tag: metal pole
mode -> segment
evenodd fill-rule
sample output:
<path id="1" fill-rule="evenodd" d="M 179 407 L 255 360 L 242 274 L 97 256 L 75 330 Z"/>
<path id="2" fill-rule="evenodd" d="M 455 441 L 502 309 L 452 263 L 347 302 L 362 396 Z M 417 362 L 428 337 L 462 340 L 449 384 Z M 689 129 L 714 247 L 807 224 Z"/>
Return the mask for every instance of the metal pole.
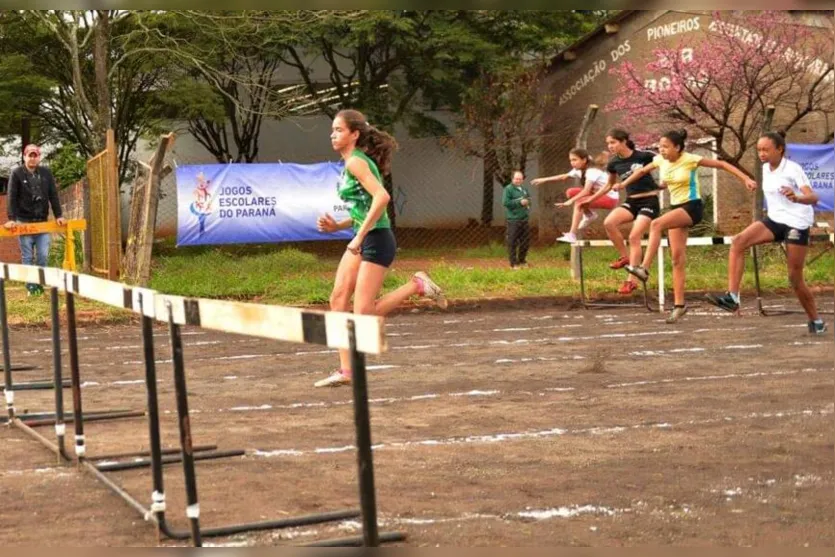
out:
<path id="1" fill-rule="evenodd" d="M 755 164 L 755 178 L 760 187 L 758 187 L 754 195 L 753 220 L 755 222 L 763 218 L 764 193 L 762 187 L 762 165 L 758 160 Z M 765 108 L 762 125 L 761 133 L 767 133 L 771 128 L 775 111 L 775 107 L 770 105 Z"/>
<path id="2" fill-rule="evenodd" d="M 141 459 L 127 462 L 108 463 L 97 465 L 97 469 L 103 472 L 109 472 L 145 468 L 153 465 L 152 459 Z M 198 453 L 194 456 L 195 461 L 214 460 L 234 457 L 245 456 L 246 451 L 242 449 L 237 450 L 217 451 L 206 451 Z M 182 461 L 181 455 L 170 455 L 162 458 L 162 465 L 178 463 Z"/>
<path id="3" fill-rule="evenodd" d="M 2 338 L 3 348 L 2 352 L 4 372 L 5 388 L 5 396 L 8 415 L 8 423 L 12 423 L 15 417 L 14 402 L 14 394 L 11 371 L 11 362 L 9 340 L 9 333 L 4 279 L 0 278 L 0 328 L 2 328 Z"/>
<path id="4" fill-rule="evenodd" d="M 55 430 L 57 442 L 61 455 L 66 455 L 65 448 L 65 434 L 66 426 L 64 422 L 63 387 L 61 353 L 59 308 L 59 295 L 57 287 L 50 288 L 51 308 L 52 334 L 53 363 L 54 377 L 55 413 Z"/>
<path id="5" fill-rule="evenodd" d="M 719 207 L 718 184 L 718 168 L 712 168 L 712 192 L 713 214 L 713 226 L 718 228 L 719 222 Z M 716 138 L 711 139 L 712 146 L 712 160 L 718 160 L 718 142 Z"/>
<path id="6" fill-rule="evenodd" d="M 664 239 L 662 236 L 662 240 L 659 246 L 657 259 L 658 271 L 658 296 L 659 312 L 663 313 L 665 310 L 665 274 L 664 251 Z M 665 200 L 663 192 L 659 194 L 659 202 L 660 208 L 663 212 L 665 205 Z"/>
<path id="7" fill-rule="evenodd" d="M 376 547 L 380 545 L 377 520 L 372 452 L 365 355 L 357 350 L 355 323 L 349 319 L 348 324 L 349 343 L 351 356 L 352 379 L 354 402 L 354 409 L 360 497 L 361 515 L 363 530 L 363 545 L 369 547 Z"/>
<path id="8" fill-rule="evenodd" d="M 188 405 L 186 380 L 184 366 L 182 342 L 179 325 L 174 323 L 172 308 L 170 302 L 167 305 L 169 313 L 170 342 L 172 354 L 180 436 L 187 500 L 187 516 L 190 522 L 192 542 L 195 547 L 202 547 L 202 542 L 199 521 L 200 513 L 197 490 L 197 485 Z"/>
<path id="9" fill-rule="evenodd" d="M 81 463 L 86 451 L 83 423 L 81 386 L 78 356 L 78 351 L 75 308 L 74 301 L 74 294 L 67 290 L 66 295 L 67 330 L 73 401 L 73 405 L 75 437 L 75 453 Z"/>
<path id="10" fill-rule="evenodd" d="M 588 309 L 585 290 L 584 270 L 583 251 L 583 247 L 579 245 L 577 252 L 577 260 L 579 273 L 580 285 L 581 303 L 584 309 Z"/>
<path id="11" fill-rule="evenodd" d="M 162 451 L 160 431 L 157 384 L 157 378 L 155 366 L 155 355 L 153 338 L 152 319 L 144 314 L 144 294 L 139 293 L 139 305 L 142 318 L 141 323 L 145 366 L 150 452 L 153 482 L 152 502 L 151 509 L 156 517 L 158 541 L 162 539 L 160 525 L 164 524 L 166 508 L 162 461 Z"/>
<path id="12" fill-rule="evenodd" d="M 758 311 L 761 315 L 765 315 L 765 311 L 763 307 L 761 286 L 759 272 L 758 251 L 756 246 L 752 246 L 751 249 L 754 267 L 754 273 L 756 293 L 756 298 Z"/>

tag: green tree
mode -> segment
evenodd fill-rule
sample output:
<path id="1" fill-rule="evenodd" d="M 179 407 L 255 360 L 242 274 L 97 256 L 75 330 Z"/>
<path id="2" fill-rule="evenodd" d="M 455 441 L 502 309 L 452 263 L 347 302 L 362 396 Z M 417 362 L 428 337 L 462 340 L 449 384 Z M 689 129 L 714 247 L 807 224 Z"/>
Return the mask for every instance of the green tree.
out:
<path id="1" fill-rule="evenodd" d="M 40 141 L 75 144 L 84 158 L 91 157 L 104 148 L 105 130 L 114 128 L 118 150 L 120 181 L 124 182 L 132 170 L 130 162 L 138 141 L 143 135 L 152 133 L 160 122 L 157 95 L 167 84 L 167 65 L 163 57 L 145 53 L 138 55 L 124 49 L 121 37 L 136 31 L 137 25 L 132 12 L 100 10 L 91 11 L 37 10 L 0 12 L 0 52 L 7 56 L 22 56 L 27 60 L 30 78 L 44 80 L 52 86 L 48 96 L 29 95 L 22 112 L 40 123 Z"/>
<path id="2" fill-rule="evenodd" d="M 547 92 L 542 91 L 540 81 L 552 57 L 599 24 L 606 12 L 548 11 L 512 11 L 477 10 L 451 12 L 447 23 L 456 35 L 469 37 L 467 41 L 459 41 L 460 49 L 445 55 L 445 64 L 433 74 L 435 78 L 427 86 L 425 94 L 433 104 L 447 106 L 459 115 L 454 138 L 448 142 L 468 154 L 482 159 L 482 225 L 489 226 L 493 219 L 493 191 L 497 179 L 504 184 L 508 183 L 514 168 L 524 168 L 529 155 L 537 149 L 540 130 L 540 116 L 547 103 Z"/>

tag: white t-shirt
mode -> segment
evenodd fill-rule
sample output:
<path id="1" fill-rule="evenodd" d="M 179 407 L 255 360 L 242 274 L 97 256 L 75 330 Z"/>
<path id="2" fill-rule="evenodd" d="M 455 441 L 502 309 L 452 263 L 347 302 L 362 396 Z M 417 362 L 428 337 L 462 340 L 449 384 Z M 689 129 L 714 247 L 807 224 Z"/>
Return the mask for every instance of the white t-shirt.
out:
<path id="1" fill-rule="evenodd" d="M 814 209 L 812 205 L 801 204 L 792 202 L 779 192 L 780 187 L 789 186 L 797 193 L 801 193 L 800 186 L 810 186 L 810 181 L 799 164 L 784 157 L 778 167 L 772 172 L 769 162 L 763 165 L 763 190 L 767 205 L 767 217 L 774 221 L 802 231 L 814 225 Z"/>
<path id="2" fill-rule="evenodd" d="M 607 185 L 609 178 L 609 174 L 600 169 L 594 167 L 590 167 L 586 169 L 585 181 L 594 183 L 592 193 L 593 193 Z M 582 171 L 578 169 L 572 169 L 568 174 L 568 176 L 579 178 L 582 176 Z M 619 196 L 618 191 L 611 190 L 606 194 L 610 197 L 618 200 Z"/>

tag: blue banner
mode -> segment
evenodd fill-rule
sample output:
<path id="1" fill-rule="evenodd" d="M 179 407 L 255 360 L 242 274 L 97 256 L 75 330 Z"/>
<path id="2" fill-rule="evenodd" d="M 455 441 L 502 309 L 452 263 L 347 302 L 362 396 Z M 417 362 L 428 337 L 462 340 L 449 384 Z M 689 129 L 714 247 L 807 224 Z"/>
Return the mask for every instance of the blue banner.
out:
<path id="1" fill-rule="evenodd" d="M 835 208 L 835 144 L 787 144 L 787 157 L 801 165 L 809 179 L 812 187 L 819 197 L 819 202 L 815 207 L 815 211 L 832 212 Z"/>
<path id="2" fill-rule="evenodd" d="M 353 238 L 351 228 L 331 234 L 319 232 L 316 228 L 316 219 L 328 212 L 337 220 L 349 218 L 348 209 L 338 196 L 337 185 L 344 163 L 296 164 L 271 163 L 259 164 L 233 164 L 180 165 L 176 171 L 178 211 L 177 246 L 243 243 L 265 243 Z"/>

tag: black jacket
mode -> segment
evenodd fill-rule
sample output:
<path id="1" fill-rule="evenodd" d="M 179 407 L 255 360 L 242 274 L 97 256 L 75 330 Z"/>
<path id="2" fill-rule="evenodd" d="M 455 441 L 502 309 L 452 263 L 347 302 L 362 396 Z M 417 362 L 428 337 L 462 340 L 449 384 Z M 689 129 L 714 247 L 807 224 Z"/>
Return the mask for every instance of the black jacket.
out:
<path id="1" fill-rule="evenodd" d="M 8 217 L 10 221 L 31 222 L 43 222 L 48 220 L 50 204 L 56 219 L 62 217 L 62 212 L 54 178 L 49 168 L 38 166 L 32 174 L 23 166 L 19 166 L 13 170 L 9 179 L 8 192 Z"/>

